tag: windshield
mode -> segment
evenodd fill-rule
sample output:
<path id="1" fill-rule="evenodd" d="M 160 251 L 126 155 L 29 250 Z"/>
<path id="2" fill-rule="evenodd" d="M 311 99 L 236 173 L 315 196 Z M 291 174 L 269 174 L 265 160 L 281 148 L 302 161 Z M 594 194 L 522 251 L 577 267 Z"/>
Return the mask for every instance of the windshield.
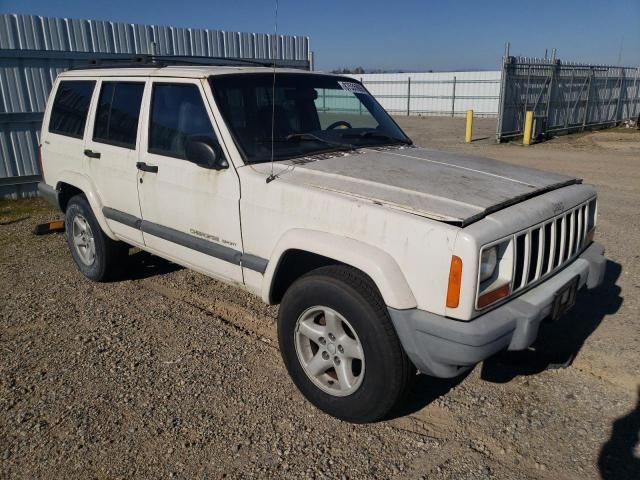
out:
<path id="1" fill-rule="evenodd" d="M 246 162 L 251 163 L 270 161 L 272 152 L 272 117 L 273 121 L 273 160 L 281 160 L 331 151 L 348 150 L 362 147 L 412 143 L 385 111 L 360 83 L 350 78 L 322 75 L 287 73 L 275 73 L 275 95 L 273 95 L 274 73 L 213 75 L 210 79 L 213 92 L 222 114 L 237 143 Z"/>

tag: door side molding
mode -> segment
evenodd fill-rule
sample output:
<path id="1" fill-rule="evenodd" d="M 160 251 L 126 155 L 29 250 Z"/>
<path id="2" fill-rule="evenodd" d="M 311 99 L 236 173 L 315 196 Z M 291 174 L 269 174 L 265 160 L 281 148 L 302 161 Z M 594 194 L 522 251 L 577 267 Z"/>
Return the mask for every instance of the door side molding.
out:
<path id="1" fill-rule="evenodd" d="M 133 215 L 113 209 L 109 207 L 103 207 L 102 211 L 105 217 L 106 218 L 136 229 L 140 229 L 141 220 Z"/>
<path id="2" fill-rule="evenodd" d="M 138 218 L 132 215 L 105 206 L 102 211 L 105 217 L 109 219 L 140 230 L 145 233 L 219 259 L 257 272 L 263 274 L 267 268 L 268 260 L 262 258 L 257 256 L 239 251 L 229 247 L 194 236 L 171 228 Z"/>

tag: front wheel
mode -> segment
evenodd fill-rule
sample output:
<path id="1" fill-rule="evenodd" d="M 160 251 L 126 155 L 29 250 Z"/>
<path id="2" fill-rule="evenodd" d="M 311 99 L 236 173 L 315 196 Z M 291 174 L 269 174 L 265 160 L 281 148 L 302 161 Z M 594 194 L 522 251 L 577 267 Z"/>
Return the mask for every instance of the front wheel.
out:
<path id="1" fill-rule="evenodd" d="M 279 311 L 278 330 L 280 349 L 286 366 L 295 384 L 310 402 L 325 412 L 340 419 L 357 423 L 373 422 L 384 418 L 403 396 L 415 373 L 415 369 L 404 352 L 390 320 L 386 306 L 373 282 L 358 270 L 344 266 L 327 266 L 313 271 L 297 280 L 286 292 Z"/>

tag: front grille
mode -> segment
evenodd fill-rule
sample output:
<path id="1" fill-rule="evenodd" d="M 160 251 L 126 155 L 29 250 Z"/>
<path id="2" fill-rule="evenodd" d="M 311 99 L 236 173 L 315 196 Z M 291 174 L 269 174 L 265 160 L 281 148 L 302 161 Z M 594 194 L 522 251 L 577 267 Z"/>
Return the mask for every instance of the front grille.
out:
<path id="1" fill-rule="evenodd" d="M 588 229 L 592 227 L 595 221 L 596 200 L 594 199 L 515 235 L 514 270 L 512 289 L 513 294 L 561 268 L 574 258 L 582 249 L 585 244 Z"/>

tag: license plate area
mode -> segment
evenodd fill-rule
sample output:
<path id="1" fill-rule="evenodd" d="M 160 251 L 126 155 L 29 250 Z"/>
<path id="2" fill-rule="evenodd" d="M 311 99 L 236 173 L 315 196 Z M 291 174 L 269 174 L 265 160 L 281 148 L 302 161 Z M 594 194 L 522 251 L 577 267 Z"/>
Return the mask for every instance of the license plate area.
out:
<path id="1" fill-rule="evenodd" d="M 554 296 L 551 318 L 554 322 L 561 317 L 575 305 L 580 276 L 576 276 L 561 288 Z"/>

